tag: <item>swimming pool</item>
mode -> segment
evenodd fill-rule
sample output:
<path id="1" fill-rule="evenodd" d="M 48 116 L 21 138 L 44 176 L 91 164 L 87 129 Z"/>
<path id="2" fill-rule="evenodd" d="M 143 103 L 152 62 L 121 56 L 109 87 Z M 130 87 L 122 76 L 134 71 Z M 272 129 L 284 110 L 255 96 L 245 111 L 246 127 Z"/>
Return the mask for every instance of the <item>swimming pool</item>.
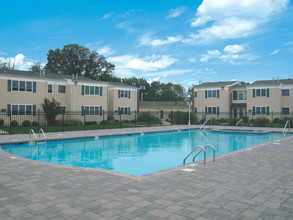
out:
<path id="1" fill-rule="evenodd" d="M 166 132 L 138 134 L 121 136 L 104 137 L 72 140 L 40 142 L 36 144 L 8 145 L 2 146 L 2 150 L 14 155 L 34 160 L 73 166 L 107 169 L 134 175 L 143 175 L 177 166 L 182 165 L 184 159 L 192 150 L 197 145 L 205 146 L 207 144 L 212 144 L 216 149 L 216 156 L 271 141 L 283 138 L 283 134 L 279 133 L 251 134 L 235 133 L 213 132 L 203 132 L 196 129 L 194 130 L 170 131 Z M 212 148 L 207 148 L 207 158 L 212 157 L 213 153 Z M 196 160 L 203 160 L 203 154 L 200 154 Z M 186 161 L 188 163 L 192 161 L 192 157 Z"/>

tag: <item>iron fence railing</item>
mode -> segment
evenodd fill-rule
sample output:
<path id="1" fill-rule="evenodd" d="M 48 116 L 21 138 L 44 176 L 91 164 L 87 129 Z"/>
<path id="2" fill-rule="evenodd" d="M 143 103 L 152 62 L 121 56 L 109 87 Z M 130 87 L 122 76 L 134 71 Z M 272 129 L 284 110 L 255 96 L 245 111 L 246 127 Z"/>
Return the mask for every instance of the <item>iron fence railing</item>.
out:
<path id="1" fill-rule="evenodd" d="M 221 112 L 216 114 L 197 113 L 191 112 L 189 117 L 189 112 L 173 111 L 162 111 L 137 111 L 118 113 L 120 112 L 108 112 L 104 111 L 100 112 L 68 112 L 57 115 L 56 120 L 52 121 L 47 120 L 45 112 L 38 111 L 29 115 L 0 113 L 0 135 L 11 134 L 29 133 L 30 129 L 37 131 L 39 131 L 41 127 L 45 132 L 54 132 L 80 130 L 110 129 L 115 128 L 140 127 L 144 127 L 188 124 L 190 119 L 190 125 L 201 124 L 209 118 L 208 124 L 219 125 L 230 125 L 235 126 L 240 119 L 243 119 L 243 126 L 261 126 L 284 127 L 287 120 L 291 121 L 291 126 L 293 126 L 293 112 L 286 114 L 272 112 L 262 115 L 249 112 L 244 112 L 243 115 L 234 115 L 230 113 Z"/>

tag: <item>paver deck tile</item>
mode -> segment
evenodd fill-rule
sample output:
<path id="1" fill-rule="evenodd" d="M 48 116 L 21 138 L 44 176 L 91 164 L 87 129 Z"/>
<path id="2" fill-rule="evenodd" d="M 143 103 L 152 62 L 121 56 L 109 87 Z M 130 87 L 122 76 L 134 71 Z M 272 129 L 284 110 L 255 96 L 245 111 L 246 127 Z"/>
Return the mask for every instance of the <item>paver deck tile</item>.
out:
<path id="1" fill-rule="evenodd" d="M 293 144 L 293 136 L 278 141 L 278 146 L 272 142 L 253 147 L 249 150 L 245 150 L 216 157 L 216 163 L 209 163 L 205 166 L 200 161 L 194 166 L 188 165 L 140 177 L 130 176 L 102 170 L 66 166 L 34 161 L 17 157 L 13 160 L 10 154 L 0 150 L 0 219 L 80 219 L 174 219 L 284 219 L 293 220 L 293 172 L 292 168 Z M 120 129 L 100 131 L 75 132 L 63 134 L 71 137 L 85 135 L 90 136 L 113 133 L 120 134 L 124 132 L 135 132 L 135 128 L 130 129 Z M 174 127 L 146 128 L 139 128 L 145 131 L 159 131 L 165 129 L 178 129 L 191 128 L 187 126 L 172 126 Z M 0 142 L 6 142 L 14 139 L 25 140 L 28 135 L 7 136 L 0 136 Z M 193 172 L 183 172 L 182 168 L 192 168 Z M 48 138 L 55 138 L 56 134 L 48 134 Z"/>

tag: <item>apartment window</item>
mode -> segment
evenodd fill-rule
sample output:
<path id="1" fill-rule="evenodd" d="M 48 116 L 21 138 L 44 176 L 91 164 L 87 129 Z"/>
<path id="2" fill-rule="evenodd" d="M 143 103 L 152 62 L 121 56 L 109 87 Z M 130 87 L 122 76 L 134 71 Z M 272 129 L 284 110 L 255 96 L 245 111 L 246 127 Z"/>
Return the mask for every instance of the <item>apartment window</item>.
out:
<path id="1" fill-rule="evenodd" d="M 48 93 L 52 93 L 53 91 L 53 89 L 52 84 L 49 84 L 48 87 Z"/>
<path id="2" fill-rule="evenodd" d="M 246 100 L 246 91 L 242 90 L 238 91 L 233 91 L 233 100 Z"/>
<path id="3" fill-rule="evenodd" d="M 268 106 L 266 107 L 260 106 L 262 107 L 253 107 L 253 114 L 256 115 L 269 115 L 269 107 Z"/>
<path id="4" fill-rule="evenodd" d="M 208 114 L 219 114 L 219 107 L 205 107 L 205 113 Z"/>
<path id="5" fill-rule="evenodd" d="M 18 91 L 18 81 L 12 81 L 12 91 Z"/>
<path id="6" fill-rule="evenodd" d="M 25 91 L 26 88 L 24 87 L 26 87 L 26 83 L 24 81 L 20 81 L 19 84 L 19 91 Z"/>
<path id="7" fill-rule="evenodd" d="M 289 96 L 290 94 L 290 90 L 288 89 L 282 89 L 282 96 Z"/>
<path id="8" fill-rule="evenodd" d="M 102 87 L 92 86 L 82 86 L 82 95 L 102 95 L 101 90 L 100 92 L 101 88 Z"/>
<path id="9" fill-rule="evenodd" d="M 64 115 L 66 112 L 66 107 L 64 106 L 59 106 L 58 109 L 58 114 L 60 115 Z"/>
<path id="10" fill-rule="evenodd" d="M 194 98 L 197 98 L 197 91 L 195 91 L 194 94 Z"/>
<path id="11" fill-rule="evenodd" d="M 282 108 L 282 115 L 289 115 L 289 112 L 290 114 L 289 108 Z"/>
<path id="12" fill-rule="evenodd" d="M 102 106 L 82 106 L 82 115 L 102 115 Z"/>
<path id="13" fill-rule="evenodd" d="M 253 97 L 269 97 L 269 89 L 268 88 L 266 89 L 253 89 Z"/>
<path id="14" fill-rule="evenodd" d="M 118 98 L 130 98 L 130 91 L 128 90 L 118 90 Z"/>
<path id="15" fill-rule="evenodd" d="M 31 82 L 26 82 L 26 91 L 28 92 L 32 92 L 32 89 L 33 85 L 32 87 L 33 83 Z"/>
<path id="16" fill-rule="evenodd" d="M 12 116 L 13 115 L 31 115 L 32 113 L 33 106 L 31 105 L 11 105 Z"/>
<path id="17" fill-rule="evenodd" d="M 66 92 L 66 86 L 62 85 L 58 85 L 58 93 L 61 94 L 65 94 Z"/>
<path id="18" fill-rule="evenodd" d="M 124 115 L 130 115 L 130 107 L 118 107 L 118 114 L 121 115 L 119 114 Z"/>
<path id="19" fill-rule="evenodd" d="M 197 108 L 195 106 L 194 111 L 194 113 L 197 113 Z"/>
<path id="20" fill-rule="evenodd" d="M 219 98 L 219 90 L 206 90 L 205 93 L 205 98 Z"/>

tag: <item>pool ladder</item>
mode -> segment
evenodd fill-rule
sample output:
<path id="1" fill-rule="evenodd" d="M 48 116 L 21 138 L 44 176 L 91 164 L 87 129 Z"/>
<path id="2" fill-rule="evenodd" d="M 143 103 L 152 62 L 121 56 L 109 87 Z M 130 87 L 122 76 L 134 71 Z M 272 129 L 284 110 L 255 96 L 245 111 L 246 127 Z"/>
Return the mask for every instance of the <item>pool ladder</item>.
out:
<path id="1" fill-rule="evenodd" d="M 211 119 L 208 118 L 200 128 L 200 130 L 206 131 L 204 130 L 208 127 L 205 127 L 206 123 Z"/>
<path id="2" fill-rule="evenodd" d="M 183 164 L 185 164 L 186 160 L 190 157 L 193 152 L 194 154 L 194 151 L 200 148 L 201 149 L 193 158 L 193 162 L 194 162 L 196 157 L 203 151 L 204 151 L 204 166 L 206 163 L 206 149 L 207 147 L 211 147 L 213 150 L 213 162 L 215 162 L 215 149 L 212 145 L 208 144 L 203 147 L 201 146 L 196 146 L 186 157 L 183 161 Z"/>
<path id="3" fill-rule="evenodd" d="M 287 120 L 286 123 L 283 129 L 283 131 L 282 131 L 283 135 L 286 135 L 287 132 L 290 131 L 290 127 L 292 126 L 290 125 L 290 120 Z M 288 129 L 286 130 L 287 126 L 288 126 Z M 288 125 L 289 125 L 289 126 Z"/>
<path id="4" fill-rule="evenodd" d="M 31 139 L 31 138 L 32 133 L 36 140 L 38 139 L 33 129 L 30 129 L 29 134 L 29 139 Z M 46 140 L 47 138 L 47 137 L 45 133 L 41 127 L 39 130 L 39 140 L 41 136 L 41 132 Z"/>

